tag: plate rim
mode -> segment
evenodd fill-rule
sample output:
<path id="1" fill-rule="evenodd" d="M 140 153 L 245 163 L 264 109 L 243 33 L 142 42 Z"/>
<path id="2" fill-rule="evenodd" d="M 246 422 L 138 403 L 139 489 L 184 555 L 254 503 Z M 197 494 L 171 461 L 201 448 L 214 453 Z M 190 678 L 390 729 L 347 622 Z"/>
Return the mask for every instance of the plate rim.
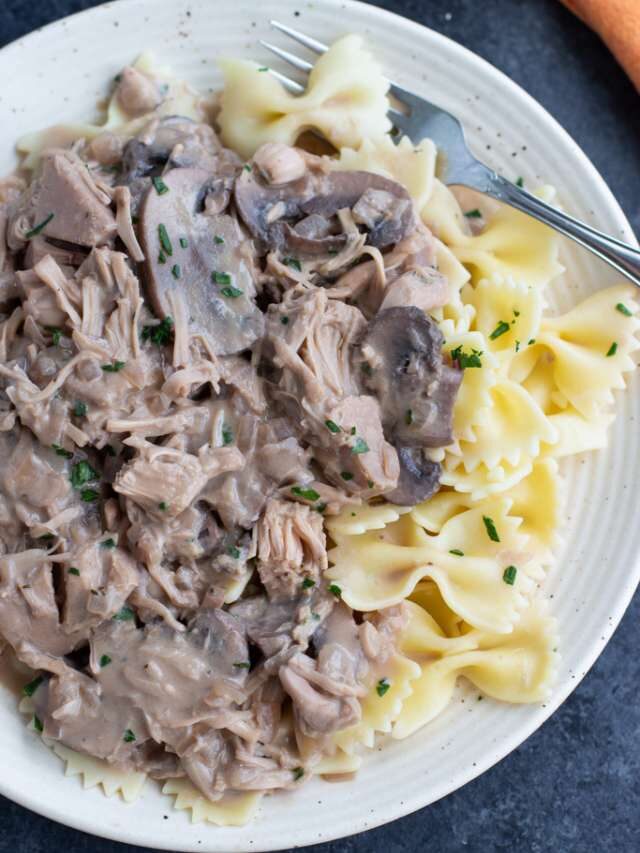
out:
<path id="1" fill-rule="evenodd" d="M 530 719 L 498 744 L 488 747 L 484 756 L 472 766 L 459 768 L 429 796 L 408 792 L 401 802 L 389 803 L 380 817 L 376 814 L 354 818 L 347 833 L 331 829 L 320 839 L 309 839 L 295 842 L 296 848 L 348 837 L 387 824 L 428 806 L 458 790 L 484 773 L 520 746 L 551 717 L 577 687 L 593 666 L 614 634 L 640 583 L 640 550 L 629 567 L 626 583 L 619 587 L 606 625 L 602 625 L 599 637 L 593 639 L 581 659 L 580 673 L 562 683 L 556 683 L 552 699 L 534 708 Z M 607 212 L 625 241 L 638 248 L 638 241 L 627 217 L 603 176 L 580 146 L 554 116 L 519 84 L 485 58 L 451 38 L 423 24 L 361 0 L 319 0 L 320 5 L 355 9 L 359 14 L 392 21 L 394 25 L 422 38 L 430 38 L 463 56 L 466 62 L 478 65 L 502 87 L 508 88 L 520 101 L 524 101 L 532 114 L 537 113 L 571 147 L 574 157 L 607 201 Z M 94 828 L 90 812 L 86 818 L 78 813 L 63 811 L 40 800 L 37 795 L 15 795 L 6 781 L 0 775 L 0 794 L 15 803 L 56 822 L 91 835 L 137 846 L 150 844 L 130 835 L 126 826 Z M 58 29 L 63 29 L 71 22 L 119 9 L 127 16 L 128 0 L 109 0 L 103 3 L 60 18 L 20 36 L 0 49 L 0 59 L 4 60 L 14 52 L 28 47 L 40 37 L 46 38 Z M 177 847 L 171 843 L 157 845 L 152 849 L 192 851 L 206 849 L 201 845 Z M 253 851 L 278 851 L 282 847 L 258 842 L 250 844 Z M 162 5 L 165 0 L 136 0 L 140 4 L 148 6 Z M 209 824 L 202 824 L 211 832 L 216 832 L 219 828 Z M 295 8 L 294 0 L 283 0 Z"/>

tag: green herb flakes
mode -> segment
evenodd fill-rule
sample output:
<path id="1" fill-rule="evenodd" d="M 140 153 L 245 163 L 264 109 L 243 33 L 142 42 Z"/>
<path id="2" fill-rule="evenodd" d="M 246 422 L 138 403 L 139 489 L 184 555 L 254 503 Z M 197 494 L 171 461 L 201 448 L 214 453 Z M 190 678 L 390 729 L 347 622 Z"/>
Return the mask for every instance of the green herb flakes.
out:
<path id="1" fill-rule="evenodd" d="M 74 567 L 70 567 L 68 570 L 68 574 L 75 576 L 80 576 L 80 572 L 78 568 Z"/>
<path id="2" fill-rule="evenodd" d="M 112 538 L 106 538 L 108 539 L 100 541 L 100 546 L 107 549 L 112 549 L 116 547 L 116 543 L 114 539 Z"/>
<path id="3" fill-rule="evenodd" d="M 58 346 L 60 342 L 62 335 L 62 331 L 57 327 L 47 326 L 46 329 L 52 336 L 52 343 L 54 346 Z"/>
<path id="4" fill-rule="evenodd" d="M 288 325 L 289 321 L 289 317 L 288 316 L 285 316 L 281 317 L 280 321 L 282 325 Z"/>
<path id="5" fill-rule="evenodd" d="M 25 233 L 25 239 L 29 240 L 34 237 L 41 233 L 44 229 L 54 217 L 54 213 L 52 212 L 41 222 Z"/>
<path id="6" fill-rule="evenodd" d="M 303 589 L 309 589 L 315 587 L 316 584 L 314 580 L 310 578 L 307 577 L 303 579 L 302 584 L 301 584 Z"/>
<path id="7" fill-rule="evenodd" d="M 464 556 L 464 552 L 462 550 L 458 549 L 451 549 L 450 548 L 449 553 L 456 556 L 460 556 L 460 557 Z"/>
<path id="8" fill-rule="evenodd" d="M 165 501 L 161 501 L 158 505 L 158 509 L 161 511 L 166 511 L 168 507 L 168 505 Z"/>
<path id="9" fill-rule="evenodd" d="M 244 662 L 237 662 L 233 664 L 233 666 L 239 669 L 250 669 L 251 663 L 248 661 Z"/>
<path id="10" fill-rule="evenodd" d="M 632 316 L 632 312 L 622 303 L 617 303 L 615 307 L 616 307 L 617 312 L 618 311 L 625 316 L 629 317 Z"/>
<path id="11" fill-rule="evenodd" d="M 616 341 L 612 342 L 606 354 L 606 357 L 611 357 L 615 355 L 617 351 L 618 345 Z"/>
<path id="12" fill-rule="evenodd" d="M 41 721 L 37 715 L 34 715 L 33 720 L 34 727 L 37 732 L 42 733 L 43 731 L 43 725 Z"/>
<path id="13" fill-rule="evenodd" d="M 134 621 L 135 615 L 132 609 L 124 605 L 113 617 L 114 620 L 119 621 Z"/>
<path id="14" fill-rule="evenodd" d="M 77 417 L 85 417 L 87 414 L 88 408 L 86 403 L 82 401 L 75 401 L 73 408 L 73 414 Z"/>
<path id="15" fill-rule="evenodd" d="M 343 471 L 339 474 L 343 480 L 348 482 L 348 481 L 352 480 L 354 476 L 353 473 L 347 471 Z"/>
<path id="16" fill-rule="evenodd" d="M 143 341 L 150 341 L 155 344 L 160 345 L 164 345 L 170 342 L 174 324 L 173 318 L 167 314 L 159 324 L 144 326 L 141 333 L 141 337 Z"/>
<path id="17" fill-rule="evenodd" d="M 333 420 L 327 419 L 329 420 L 325 420 L 325 425 L 329 431 L 335 434 L 339 433 L 341 430 L 340 426 L 336 424 Z"/>
<path id="18" fill-rule="evenodd" d="M 165 264 L 166 262 L 166 256 L 162 250 L 161 250 L 158 255 L 158 263 L 161 264 Z"/>
<path id="19" fill-rule="evenodd" d="M 222 436 L 223 446 L 228 446 L 234 443 L 234 436 L 233 431 L 230 426 L 225 424 L 222 428 Z"/>
<path id="20" fill-rule="evenodd" d="M 299 781 L 304 775 L 304 769 L 301 767 L 297 767 L 292 770 L 294 781 Z"/>
<path id="21" fill-rule="evenodd" d="M 224 297 L 229 298 L 237 298 L 243 294 L 243 290 L 232 286 L 226 286 L 221 288 L 221 293 Z"/>
<path id="22" fill-rule="evenodd" d="M 387 693 L 390 688 L 391 684 L 387 678 L 381 678 L 377 683 L 376 687 L 376 691 L 379 697 L 383 697 Z"/>
<path id="23" fill-rule="evenodd" d="M 519 188 L 523 188 L 524 186 L 524 180 L 521 176 L 517 178 L 515 183 Z"/>
<path id="24" fill-rule="evenodd" d="M 173 247 L 165 225 L 161 222 L 158 226 L 158 235 L 159 239 L 162 249 L 168 257 L 173 255 Z"/>
<path id="25" fill-rule="evenodd" d="M 405 413 L 405 425 L 409 425 L 413 424 L 414 416 L 413 418 L 413 413 L 412 409 L 407 409 Z"/>
<path id="26" fill-rule="evenodd" d="M 214 271 L 211 275 L 213 282 L 217 284 L 224 285 L 230 285 L 232 281 L 231 275 L 227 272 Z"/>
<path id="27" fill-rule="evenodd" d="M 110 664 L 112 660 L 110 656 L 106 654 L 104 654 L 100 657 L 99 664 L 101 668 L 103 668 Z"/>
<path id="28" fill-rule="evenodd" d="M 517 569 L 514 565 L 509 565 L 504 571 L 503 576 L 503 580 L 506 584 L 510 585 L 514 585 L 516 579 L 517 573 Z"/>
<path id="29" fill-rule="evenodd" d="M 224 238 L 218 235 L 214 235 L 214 243 L 218 245 L 222 245 L 225 242 Z"/>
<path id="30" fill-rule="evenodd" d="M 487 534 L 490 540 L 494 542 L 500 542 L 500 538 L 495 526 L 494 521 L 490 517 L 482 515 L 482 519 L 486 529 Z"/>
<path id="31" fill-rule="evenodd" d="M 32 697 L 38 688 L 43 682 L 44 680 L 43 676 L 38 676 L 22 687 L 22 691 L 23 695 L 28 697 Z"/>
<path id="32" fill-rule="evenodd" d="M 102 371 L 110 373 L 116 373 L 120 371 L 126 366 L 126 362 L 121 361 L 117 360 L 109 364 L 105 364 L 101 365 Z"/>
<path id="33" fill-rule="evenodd" d="M 136 741 L 136 736 L 132 730 L 130 729 L 126 729 L 124 733 L 123 738 L 124 742 L 129 743 Z"/>
<path id="34" fill-rule="evenodd" d="M 252 170 L 252 168 L 250 164 L 245 164 L 243 168 L 245 170 L 243 171 L 251 172 Z"/>
<path id="35" fill-rule="evenodd" d="M 341 599 L 342 595 L 342 591 L 340 587 L 336 584 L 333 583 L 328 586 L 328 591 L 332 594 L 338 599 Z"/>
<path id="36" fill-rule="evenodd" d="M 56 455 L 69 459 L 73 457 L 73 452 L 67 450 L 57 444 L 51 444 L 51 448 L 55 451 Z"/>
<path id="37" fill-rule="evenodd" d="M 97 500 L 99 496 L 98 490 L 91 489 L 83 489 L 80 493 L 81 500 L 84 502 L 93 502 Z"/>
<path id="38" fill-rule="evenodd" d="M 290 256 L 282 258 L 282 262 L 283 264 L 294 269 L 300 273 L 302 269 L 301 264 L 298 258 Z"/>
<path id="39" fill-rule="evenodd" d="M 186 249 L 188 248 L 189 244 L 187 238 L 183 237 L 179 237 L 179 241 L 181 248 Z"/>
<path id="40" fill-rule="evenodd" d="M 495 340 L 509 331 L 510 327 L 509 323 L 504 321 L 500 320 L 497 325 L 495 329 L 490 333 L 489 337 L 491 340 Z"/>
<path id="41" fill-rule="evenodd" d="M 482 218 L 482 212 L 478 209 L 476 208 L 465 212 L 465 216 L 470 219 L 475 218 Z"/>
<path id="42" fill-rule="evenodd" d="M 178 281 L 181 277 L 181 268 L 179 264 L 174 264 L 172 267 L 171 272 L 173 277 Z"/>
<path id="43" fill-rule="evenodd" d="M 316 490 L 312 488 L 306 488 L 298 486 L 295 486 L 290 489 L 293 495 L 312 502 L 316 501 L 320 498 L 320 494 Z"/>
<path id="44" fill-rule="evenodd" d="M 72 466 L 70 477 L 71 484 L 74 488 L 78 488 L 92 481 L 98 479 L 99 475 L 85 459 Z"/>
<path id="45" fill-rule="evenodd" d="M 236 546 L 231 545 L 227 549 L 228 555 L 235 559 L 239 559 L 241 555 L 240 549 Z"/>
<path id="46" fill-rule="evenodd" d="M 351 449 L 351 450 L 354 455 L 358 455 L 363 454 L 369 452 L 370 449 L 368 445 L 365 440 L 360 437 L 358 437 L 355 442 Z"/>
<path id="47" fill-rule="evenodd" d="M 483 353 L 478 350 L 472 349 L 471 353 L 464 353 L 462 345 L 460 345 L 453 349 L 450 354 L 453 362 L 457 362 L 460 369 L 475 368 L 481 368 L 482 366 L 481 357 Z"/>
<path id="48" fill-rule="evenodd" d="M 169 192 L 169 188 L 166 184 L 161 177 L 152 177 L 152 183 L 158 195 L 163 195 Z"/>

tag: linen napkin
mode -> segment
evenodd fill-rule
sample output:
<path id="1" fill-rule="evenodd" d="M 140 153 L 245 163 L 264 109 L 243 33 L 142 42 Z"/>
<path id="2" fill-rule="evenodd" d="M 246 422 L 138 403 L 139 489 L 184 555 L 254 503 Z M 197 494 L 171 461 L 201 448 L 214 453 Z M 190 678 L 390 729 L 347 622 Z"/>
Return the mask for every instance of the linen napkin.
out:
<path id="1" fill-rule="evenodd" d="M 640 0 L 561 0 L 565 5 L 601 36 L 626 71 L 640 92 Z"/>

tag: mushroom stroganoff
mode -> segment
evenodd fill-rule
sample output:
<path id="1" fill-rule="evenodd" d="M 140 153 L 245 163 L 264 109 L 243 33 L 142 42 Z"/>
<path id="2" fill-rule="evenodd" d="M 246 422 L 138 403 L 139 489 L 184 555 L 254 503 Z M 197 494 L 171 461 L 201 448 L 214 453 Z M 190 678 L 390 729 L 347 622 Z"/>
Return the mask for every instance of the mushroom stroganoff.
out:
<path id="1" fill-rule="evenodd" d="M 388 137 L 384 77 L 356 37 L 346 37 L 318 62 L 305 95 L 296 100 L 252 63 L 226 62 L 223 99 L 206 100 L 142 60 L 118 74 L 104 124 L 53 128 L 22 141 L 23 167 L 0 184 L 0 294 L 3 306 L 0 342 L 0 648 L 32 671 L 23 705 L 35 728 L 75 766 L 165 780 L 165 790 L 210 804 L 212 821 L 242 822 L 263 793 L 298 787 L 314 775 L 349 774 L 378 734 L 404 737 L 434 717 L 449 701 L 459 674 L 496 699 L 517 702 L 543 700 L 552 677 L 555 628 L 538 594 L 560 519 L 557 457 L 597 446 L 611 387 L 619 387 L 636 344 L 635 306 L 626 287 L 605 291 L 564 317 L 543 319 L 541 287 L 559 271 L 555 237 L 515 212 L 447 190 L 435 179 L 433 145 Z M 331 69 L 346 54 L 375 69 L 357 107 L 370 113 L 362 140 L 335 90 L 319 104 L 321 86 L 342 85 Z M 607 346 L 594 343 L 599 370 L 577 384 L 562 367 L 573 329 L 610 309 Z M 524 247 L 509 274 L 491 235 L 496 227 Z M 325 153 L 299 133 L 310 126 L 332 143 Z M 581 446 L 569 446 L 580 423 Z"/>

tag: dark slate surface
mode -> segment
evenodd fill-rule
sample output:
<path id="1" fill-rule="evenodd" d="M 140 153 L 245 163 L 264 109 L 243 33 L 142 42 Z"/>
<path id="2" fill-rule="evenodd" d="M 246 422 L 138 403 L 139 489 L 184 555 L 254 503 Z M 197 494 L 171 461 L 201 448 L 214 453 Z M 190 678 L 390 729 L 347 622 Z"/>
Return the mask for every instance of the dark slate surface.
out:
<path id="1" fill-rule="evenodd" d="M 640 849 L 640 707 L 637 687 L 640 640 L 640 600 L 637 596 L 608 647 L 578 689 L 545 725 L 514 753 L 481 777 L 439 803 L 392 824 L 352 838 L 310 848 L 311 853 L 394 853 L 429 850 L 433 853 L 489 853 L 493 851 L 573 853 L 634 853 Z M 640 232 L 640 113 L 638 95 L 600 42 L 554 0 L 386 0 L 378 3 L 450 36 L 492 62 L 539 100 L 571 133 L 605 177 L 636 230 Z M 46 820 L 0 797 L 0 853 L 85 853 L 135 853 L 136 848 L 90 837 Z M 6 43 L 54 19 L 97 4 L 88 0 L 1 0 L 0 5 L 0 43 Z M 10 128 L 4 126 L 2 144 L 10 144 Z"/>

